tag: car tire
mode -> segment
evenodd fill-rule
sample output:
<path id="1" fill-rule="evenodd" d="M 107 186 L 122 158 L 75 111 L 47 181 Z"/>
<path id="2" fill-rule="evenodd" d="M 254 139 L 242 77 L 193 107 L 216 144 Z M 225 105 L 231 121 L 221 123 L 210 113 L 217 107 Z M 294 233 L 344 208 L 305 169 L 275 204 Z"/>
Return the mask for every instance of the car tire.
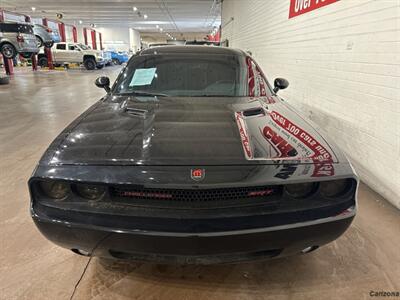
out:
<path id="1" fill-rule="evenodd" d="M 84 65 L 87 70 L 94 70 L 96 67 L 96 61 L 92 58 L 86 58 L 84 61 Z"/>
<path id="2" fill-rule="evenodd" d="M 97 69 L 101 69 L 105 66 L 103 65 L 97 65 L 96 67 Z"/>
<path id="3" fill-rule="evenodd" d="M 113 64 L 116 65 L 121 65 L 121 62 L 117 59 L 113 58 L 115 59 L 112 59 Z"/>
<path id="4" fill-rule="evenodd" d="M 17 52 L 15 48 L 12 44 L 8 43 L 4 43 L 0 48 L 0 51 L 4 58 L 8 59 L 12 59 L 16 57 L 17 56 Z"/>
<path id="5" fill-rule="evenodd" d="M 7 84 L 9 83 L 9 77 L 7 76 L 1 76 L 0 74 L 0 85 Z"/>
<path id="6" fill-rule="evenodd" d="M 44 44 L 42 38 L 39 36 L 35 36 L 36 38 L 36 44 L 37 48 L 41 48 L 43 45 Z"/>
<path id="7" fill-rule="evenodd" d="M 40 57 L 38 61 L 38 65 L 43 68 L 46 67 L 48 67 L 48 59 L 45 57 Z"/>
<path id="8" fill-rule="evenodd" d="M 52 42 L 48 42 L 43 45 L 47 48 L 52 48 L 52 47 L 54 44 L 53 40 Z"/>

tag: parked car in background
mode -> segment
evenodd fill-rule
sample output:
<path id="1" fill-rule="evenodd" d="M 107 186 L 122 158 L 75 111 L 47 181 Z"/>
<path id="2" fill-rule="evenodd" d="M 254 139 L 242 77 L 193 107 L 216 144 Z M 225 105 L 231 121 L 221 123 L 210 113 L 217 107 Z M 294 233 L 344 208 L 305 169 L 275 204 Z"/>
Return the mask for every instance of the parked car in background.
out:
<path id="1" fill-rule="evenodd" d="M 351 224 L 357 210 L 356 195 L 358 179 L 350 163 L 338 147 L 324 136 L 278 95 L 278 90 L 287 88 L 289 84 L 284 78 L 276 78 L 272 87 L 256 62 L 246 52 L 229 48 L 202 46 L 170 46 L 144 50 L 132 58 L 111 87 L 108 77 L 98 77 L 96 85 L 105 89 L 107 94 L 74 121 L 57 137 L 44 154 L 29 181 L 31 216 L 43 235 L 55 243 L 82 255 L 94 255 L 124 259 L 146 260 L 167 263 L 207 264 L 279 257 L 310 252 L 340 237 Z"/>
<path id="2" fill-rule="evenodd" d="M 105 63 L 105 60 L 103 56 L 103 52 L 99 50 L 93 50 L 86 46 L 80 43 L 56 43 L 51 52 L 52 54 L 52 60 L 54 64 L 63 65 L 73 63 L 83 64 L 85 68 L 89 70 L 93 70 L 96 68 L 100 69 L 104 67 Z M 43 50 L 42 49 L 38 56 L 38 62 L 39 66 L 43 67 L 48 66 L 48 60 Z"/>
<path id="3" fill-rule="evenodd" d="M 33 31 L 32 25 L 17 23 L 0 23 L 0 53 L 6 58 L 13 58 L 20 54 L 25 58 L 30 58 L 34 54 L 38 53 L 39 49 L 37 46 L 36 38 Z"/>
<path id="4" fill-rule="evenodd" d="M 112 58 L 111 53 L 110 53 L 107 51 L 102 51 L 102 53 L 105 63 L 106 66 L 108 66 L 112 64 Z"/>
<path id="5" fill-rule="evenodd" d="M 129 59 L 129 57 L 127 53 L 126 52 L 118 51 L 108 51 L 106 52 L 110 53 L 113 64 L 117 65 L 121 65 L 122 63 L 126 63 Z"/>
<path id="6" fill-rule="evenodd" d="M 37 47 L 39 48 L 43 46 L 47 48 L 51 48 L 55 42 L 53 34 L 52 29 L 43 25 L 38 24 L 34 24 L 33 27 L 33 31 L 35 35 L 37 43 Z"/>

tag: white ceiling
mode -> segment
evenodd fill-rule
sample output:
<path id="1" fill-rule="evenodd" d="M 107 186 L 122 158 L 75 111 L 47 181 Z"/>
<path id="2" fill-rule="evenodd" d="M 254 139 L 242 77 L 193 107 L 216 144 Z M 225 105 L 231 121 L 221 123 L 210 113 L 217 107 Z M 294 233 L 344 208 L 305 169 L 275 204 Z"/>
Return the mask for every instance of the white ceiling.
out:
<path id="1" fill-rule="evenodd" d="M 79 21 L 83 21 L 83 25 L 88 26 L 93 23 L 98 27 L 124 26 L 134 28 L 142 32 L 155 32 L 159 31 L 156 26 L 162 27 L 164 32 L 179 33 L 191 32 L 208 33 L 215 27 L 220 26 L 220 17 L 221 11 L 220 4 L 220 0 L 144 0 L 140 1 L 118 0 L 9 0 L 0 0 L 0 7 L 9 10 L 30 15 L 33 17 L 46 17 L 52 19 L 56 19 L 56 13 L 63 13 L 63 21 L 66 23 L 80 25 Z M 148 19 L 144 19 L 144 14 L 148 15 Z M 139 9 L 135 12 L 132 7 Z M 31 11 L 33 6 L 36 11 Z"/>

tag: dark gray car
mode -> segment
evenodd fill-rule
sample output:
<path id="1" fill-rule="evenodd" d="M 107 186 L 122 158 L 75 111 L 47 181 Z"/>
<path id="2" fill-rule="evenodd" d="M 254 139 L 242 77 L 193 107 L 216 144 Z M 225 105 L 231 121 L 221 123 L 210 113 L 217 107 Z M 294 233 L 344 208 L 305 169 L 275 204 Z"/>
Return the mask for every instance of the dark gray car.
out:
<path id="1" fill-rule="evenodd" d="M 0 51 L 2 55 L 6 58 L 14 58 L 18 53 L 27 58 L 32 56 L 32 54 L 36 54 L 39 50 L 36 43 L 36 38 L 33 32 L 32 25 L 16 23 L 0 23 Z"/>
<path id="2" fill-rule="evenodd" d="M 357 208 L 356 195 L 358 180 L 349 161 L 339 148 L 320 133 L 277 94 L 279 90 L 288 87 L 289 83 L 282 78 L 275 79 L 272 87 L 256 62 L 246 52 L 220 47 L 196 46 L 166 46 L 144 50 L 131 58 L 112 86 L 108 77 L 99 77 L 95 85 L 105 88 L 107 94 L 68 126 L 55 140 L 42 157 L 29 182 L 32 216 L 41 233 L 55 243 L 82 255 L 93 255 L 123 259 L 145 260 L 161 263 L 207 264 L 279 257 L 310 252 L 336 239 L 346 231 L 355 216 Z M 93 97 L 86 92 L 78 100 Z"/>

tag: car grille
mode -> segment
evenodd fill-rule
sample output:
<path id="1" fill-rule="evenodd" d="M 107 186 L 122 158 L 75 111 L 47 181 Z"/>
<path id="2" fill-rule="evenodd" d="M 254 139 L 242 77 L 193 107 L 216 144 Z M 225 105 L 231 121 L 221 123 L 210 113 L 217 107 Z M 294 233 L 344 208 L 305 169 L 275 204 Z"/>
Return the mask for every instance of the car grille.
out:
<path id="1" fill-rule="evenodd" d="M 227 188 L 205 189 L 162 189 L 135 187 L 114 187 L 110 189 L 113 202 L 122 202 L 128 204 L 141 204 L 145 206 L 158 206 L 171 205 L 175 204 L 181 206 L 188 205 L 193 208 L 197 206 L 218 207 L 250 205 L 254 205 L 257 200 L 264 203 L 267 199 L 271 203 L 275 203 L 278 199 L 282 192 L 282 186 L 261 186 L 257 187 Z"/>
<path id="2" fill-rule="evenodd" d="M 233 188 L 205 189 L 163 189 L 141 188 L 112 188 L 112 195 L 116 197 L 150 199 L 167 199 L 177 201 L 191 202 L 204 201 L 219 201 L 240 199 L 266 197 L 276 195 L 282 189 L 279 187 L 255 187 Z"/>

